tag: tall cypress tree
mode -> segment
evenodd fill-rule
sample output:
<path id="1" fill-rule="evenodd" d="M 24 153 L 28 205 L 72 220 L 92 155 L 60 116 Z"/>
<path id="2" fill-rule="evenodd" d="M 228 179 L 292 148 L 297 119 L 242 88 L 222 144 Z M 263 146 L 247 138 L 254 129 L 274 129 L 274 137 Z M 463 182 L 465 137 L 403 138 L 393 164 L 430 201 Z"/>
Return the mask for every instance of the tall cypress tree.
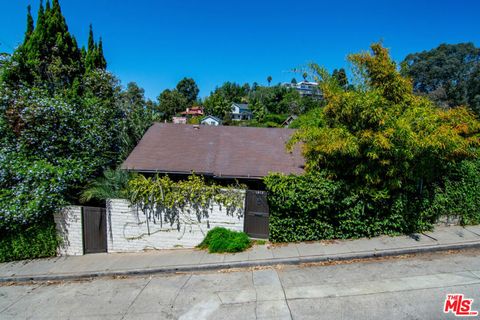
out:
<path id="1" fill-rule="evenodd" d="M 90 24 L 89 29 L 89 34 L 86 54 L 84 58 L 85 71 L 89 71 L 95 69 L 95 59 L 96 45 L 94 39 L 93 29 L 92 24 Z"/>
<path id="2" fill-rule="evenodd" d="M 106 69 L 107 65 L 106 58 L 105 60 L 103 49 L 103 42 L 101 37 L 100 37 L 98 45 L 97 58 L 96 66 L 99 68 L 104 69 Z"/>
<path id="3" fill-rule="evenodd" d="M 93 28 L 91 24 L 90 25 L 87 51 L 84 60 L 85 66 L 85 70 L 88 71 L 96 69 L 106 69 L 106 61 L 104 57 L 103 50 L 103 45 L 101 37 L 98 44 L 95 42 L 94 37 Z"/>
<path id="4" fill-rule="evenodd" d="M 92 24 L 90 24 L 89 29 L 89 34 L 88 43 L 88 47 L 87 45 L 88 52 L 93 52 L 94 50 L 95 45 L 94 38 L 93 29 Z"/>
<path id="5" fill-rule="evenodd" d="M 28 5 L 27 10 L 27 27 L 26 29 L 24 43 L 28 41 L 30 37 L 34 30 L 34 23 L 33 18 L 31 14 L 31 7 L 32 6 Z"/>
<path id="6" fill-rule="evenodd" d="M 45 11 L 43 6 L 43 2 L 44 1 L 40 0 L 40 4 L 38 12 L 37 21 L 37 28 L 42 27 L 43 29 L 44 23 L 44 17 Z"/>
<path id="7" fill-rule="evenodd" d="M 18 61 L 21 69 L 16 76 L 21 81 L 46 87 L 52 90 L 56 88 L 67 88 L 71 86 L 75 78 L 82 73 L 80 52 L 75 38 L 70 35 L 66 21 L 62 14 L 58 0 L 53 0 L 53 5 L 47 0 L 45 11 L 41 2 L 40 5 L 37 24 L 32 32 L 27 37 L 27 32 L 23 46 L 14 56 L 14 60 Z M 29 18 L 27 15 L 27 26 Z"/>

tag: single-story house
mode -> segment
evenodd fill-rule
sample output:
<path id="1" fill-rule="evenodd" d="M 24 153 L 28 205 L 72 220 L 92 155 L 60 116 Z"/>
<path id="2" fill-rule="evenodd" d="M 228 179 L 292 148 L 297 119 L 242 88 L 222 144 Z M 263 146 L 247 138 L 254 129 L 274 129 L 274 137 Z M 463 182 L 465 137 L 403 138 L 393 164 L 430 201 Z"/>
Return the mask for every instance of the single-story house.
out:
<path id="1" fill-rule="evenodd" d="M 210 115 L 208 115 L 202 119 L 200 123 L 203 125 L 210 125 L 217 126 L 221 125 L 222 121 L 222 120 L 214 116 Z"/>
<path id="2" fill-rule="evenodd" d="M 253 118 L 253 114 L 248 105 L 249 104 L 239 103 L 233 103 L 231 106 L 231 116 L 232 120 L 236 121 L 245 120 L 250 120 Z"/>
<path id="3" fill-rule="evenodd" d="M 295 130 L 284 128 L 269 128 L 222 126 L 174 125 L 166 123 L 156 123 L 150 127 L 141 140 L 122 165 L 122 169 L 143 173 L 162 173 L 178 175 L 188 175 L 193 172 L 217 179 L 260 180 L 271 172 L 278 172 L 286 174 L 303 174 L 304 160 L 298 147 L 291 153 L 287 152 L 285 145 Z"/>
<path id="4" fill-rule="evenodd" d="M 245 232 L 255 238 L 269 238 L 269 211 L 266 192 L 262 190 L 262 178 L 272 172 L 288 174 L 300 174 L 304 172 L 304 160 L 298 147 L 291 153 L 286 151 L 285 145 L 295 130 L 283 128 L 261 128 L 247 127 L 187 125 L 167 123 L 154 123 L 122 165 L 122 169 L 145 174 L 167 174 L 172 177 L 179 178 L 186 177 L 192 173 L 200 174 L 221 184 L 228 184 L 236 180 L 247 185 L 250 190 L 240 191 L 245 200 L 241 216 L 228 216 L 226 208 L 214 203 L 207 219 L 181 230 L 168 224 L 150 221 L 137 206 L 132 206 L 126 199 L 109 199 L 105 207 L 70 206 L 55 215 L 55 220 L 59 234 L 63 238 L 58 253 L 72 255 L 103 252 L 135 252 L 150 249 L 167 249 L 193 247 L 200 243 L 209 229 L 218 226 Z M 191 215 L 188 210 L 183 214 Z"/>

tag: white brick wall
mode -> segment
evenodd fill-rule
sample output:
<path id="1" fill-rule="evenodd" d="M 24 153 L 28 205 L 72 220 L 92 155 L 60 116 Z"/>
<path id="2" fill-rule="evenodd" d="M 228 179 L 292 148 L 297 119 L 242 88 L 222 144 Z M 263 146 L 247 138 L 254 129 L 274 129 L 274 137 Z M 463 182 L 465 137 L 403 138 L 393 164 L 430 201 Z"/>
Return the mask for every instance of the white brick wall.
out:
<path id="1" fill-rule="evenodd" d="M 63 240 L 58 249 L 58 254 L 63 255 L 83 255 L 83 244 L 82 221 L 82 212 L 80 206 L 70 206 L 65 208 L 56 214 L 55 213 L 54 219 L 56 224 L 56 228 L 58 233 Z"/>
<path id="2" fill-rule="evenodd" d="M 107 228 L 108 252 L 128 252 L 141 251 L 147 249 L 168 249 L 181 247 L 185 248 L 194 247 L 200 243 L 209 229 L 207 224 L 207 220 L 209 221 L 209 228 L 220 226 L 239 231 L 243 231 L 243 218 L 233 217 L 226 214 L 225 208 L 220 209 L 219 205 L 215 205 L 213 211 L 209 214 L 209 218 L 203 219 L 201 224 L 188 227 L 178 232 L 175 225 L 171 227 L 168 223 L 160 227 L 160 223 L 154 224 L 149 221 L 150 229 L 150 234 L 149 236 L 145 217 L 142 211 L 137 211 L 131 206 L 128 201 L 120 199 L 113 199 L 107 202 Z"/>

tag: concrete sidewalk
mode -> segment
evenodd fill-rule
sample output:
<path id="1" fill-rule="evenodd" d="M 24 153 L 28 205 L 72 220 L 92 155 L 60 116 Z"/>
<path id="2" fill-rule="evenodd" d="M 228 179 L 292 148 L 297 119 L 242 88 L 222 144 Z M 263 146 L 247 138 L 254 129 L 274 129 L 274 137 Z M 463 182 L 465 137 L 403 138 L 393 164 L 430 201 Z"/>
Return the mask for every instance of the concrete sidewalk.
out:
<path id="1" fill-rule="evenodd" d="M 281 264 L 298 264 L 303 263 L 389 256 L 425 252 L 480 247 L 480 226 L 453 227 L 437 227 L 435 231 L 408 236 L 390 237 L 385 236 L 368 239 L 299 243 L 257 245 L 247 251 L 236 254 L 210 254 L 206 251 L 193 249 L 181 249 L 122 254 L 92 254 L 81 256 L 72 256 L 13 262 L 0 264 L 0 282 L 11 282 L 80 279 L 105 276 L 118 276 L 197 271 L 272 265 Z"/>

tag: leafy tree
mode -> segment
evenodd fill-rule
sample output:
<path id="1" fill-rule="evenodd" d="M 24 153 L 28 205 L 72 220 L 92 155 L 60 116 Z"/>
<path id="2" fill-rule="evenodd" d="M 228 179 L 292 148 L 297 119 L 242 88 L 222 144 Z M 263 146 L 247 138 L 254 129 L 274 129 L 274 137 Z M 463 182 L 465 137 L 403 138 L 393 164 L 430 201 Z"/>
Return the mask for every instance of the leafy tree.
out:
<path id="1" fill-rule="evenodd" d="M 250 104 L 257 104 L 265 107 L 267 113 L 280 114 L 300 114 L 305 112 L 315 106 L 318 106 L 319 102 L 307 97 L 301 97 L 297 90 L 278 85 L 276 86 L 266 87 L 258 87 L 255 91 L 251 91 L 247 100 Z"/>
<path id="2" fill-rule="evenodd" d="M 303 114 L 301 115 L 290 124 L 289 127 L 294 129 L 314 127 L 323 127 L 325 126 L 325 122 L 322 108 L 314 108 Z"/>
<path id="3" fill-rule="evenodd" d="M 342 91 L 337 84 L 323 69 L 317 68 L 318 75 L 322 81 L 321 86 L 326 102 L 321 115 L 320 126 L 300 129 L 290 144 L 303 141 L 308 170 L 327 170 L 333 176 L 346 181 L 371 201 L 386 201 L 402 190 L 410 189 L 420 192 L 440 178 L 447 162 L 469 158 L 475 158 L 478 154 L 480 124 L 466 108 L 458 108 L 447 111 L 438 110 L 428 99 L 414 95 L 410 81 L 399 74 L 386 49 L 379 44 L 373 44 L 371 53 L 353 54 L 349 58 L 364 79 L 363 85 L 353 91 Z"/>
<path id="4" fill-rule="evenodd" d="M 232 103 L 246 102 L 248 93 L 250 92 L 249 86 L 245 84 L 242 86 L 236 83 L 229 82 L 225 82 L 221 87 L 217 87 L 205 100 L 203 104 L 206 112 L 216 116 L 222 118 L 231 111 L 230 108 Z"/>
<path id="5" fill-rule="evenodd" d="M 269 87 L 272 80 L 272 76 L 268 76 L 267 79 L 267 80 Z"/>
<path id="6" fill-rule="evenodd" d="M 197 85 L 193 79 L 192 78 L 188 78 L 184 77 L 178 84 L 177 83 L 176 90 L 186 98 L 187 102 L 187 103 L 190 107 L 197 99 L 198 93 L 199 93 L 199 89 Z"/>
<path id="7" fill-rule="evenodd" d="M 158 96 L 159 111 L 163 113 L 163 119 L 170 119 L 178 113 L 185 110 L 188 105 L 188 102 L 184 95 L 182 95 L 179 91 L 166 89 Z"/>
<path id="8" fill-rule="evenodd" d="M 27 27 L 26 29 L 24 42 L 28 41 L 30 37 L 34 30 L 34 22 L 33 18 L 31 14 L 31 7 L 32 6 L 28 5 L 27 10 Z"/>
<path id="9" fill-rule="evenodd" d="M 477 115 L 480 115 L 480 64 L 477 64 L 476 66 L 470 75 L 467 86 L 467 98 L 469 106 L 475 111 Z"/>
<path id="10" fill-rule="evenodd" d="M 295 146 L 297 142 L 303 142 L 302 149 L 307 161 L 306 174 L 300 176 L 273 174 L 266 178 L 265 182 L 269 195 L 271 231 L 272 241 L 299 241 L 338 238 L 351 238 L 422 231 L 431 228 L 440 214 L 461 214 L 463 223 L 475 223 L 480 221 L 479 215 L 475 211 L 480 205 L 477 189 L 479 167 L 480 123 L 469 110 L 463 107 L 445 110 L 436 107 L 428 98 L 415 95 L 410 80 L 401 76 L 386 49 L 379 44 L 373 44 L 370 52 L 351 55 L 349 58 L 362 80 L 353 90 L 344 90 L 337 81 L 323 69 L 315 66 L 326 105 L 299 117 L 291 126 L 300 128 L 289 143 L 289 147 Z"/>
<path id="11" fill-rule="evenodd" d="M 117 79 L 105 70 L 102 43 L 95 44 L 92 31 L 89 43 L 89 50 L 80 51 L 74 38 L 69 32 L 58 1 L 47 2 L 45 9 L 41 3 L 37 23 L 32 32 L 31 14 L 27 14 L 27 31 L 22 45 L 9 57 L 2 61 L 0 72 L 0 230 L 1 236 L 29 229 L 30 225 L 52 221 L 54 212 L 67 203 L 76 202 L 82 188 L 106 168 L 116 166 L 138 140 L 141 133 L 151 122 L 143 100 L 143 91 L 139 88 L 133 89 L 131 85 L 126 93 L 122 93 Z M 84 64 L 86 56 L 94 53 L 93 66 L 86 70 Z M 129 143 L 122 142 L 127 135 Z"/>
<path id="12" fill-rule="evenodd" d="M 292 84 L 296 85 L 297 83 L 297 82 L 296 78 L 292 78 L 291 83 Z"/>
<path id="13" fill-rule="evenodd" d="M 30 16 L 27 17 L 28 22 L 27 27 L 26 37 L 23 44 L 16 50 L 12 57 L 13 64 L 11 68 L 4 72 L 3 78 L 11 85 L 14 86 L 21 83 L 34 84 L 38 87 L 46 87 L 51 94 L 56 90 L 63 90 L 71 88 L 75 81 L 83 72 L 80 53 L 76 40 L 69 32 L 65 19 L 62 14 L 58 0 L 54 0 L 51 9 L 48 1 L 46 11 L 40 3 L 37 23 L 33 31 L 30 34 L 31 28 Z"/>
<path id="14" fill-rule="evenodd" d="M 337 82 L 339 86 L 343 88 L 347 88 L 348 84 L 348 81 L 344 67 L 339 69 L 334 69 L 332 76 Z"/>
<path id="15" fill-rule="evenodd" d="M 305 81 L 306 81 L 308 77 L 308 73 L 306 72 L 305 71 L 302 75 L 302 76 L 304 80 Z"/>
<path id="16" fill-rule="evenodd" d="M 411 77 L 413 81 L 413 87 L 416 92 L 426 94 L 435 102 L 440 106 L 445 108 L 463 105 L 469 105 L 476 109 L 475 96 L 480 94 L 476 89 L 475 85 L 470 84 L 477 79 L 473 74 L 477 70 L 480 63 L 480 48 L 475 47 L 473 43 L 460 43 L 455 45 L 443 44 L 432 50 L 409 54 L 401 63 L 403 75 Z"/>
<path id="17" fill-rule="evenodd" d="M 223 118 L 225 116 L 231 111 L 230 108 L 232 102 L 227 99 L 222 93 L 218 92 L 213 92 L 210 96 L 206 98 L 203 104 L 205 113 L 211 115 Z"/>
<path id="18" fill-rule="evenodd" d="M 117 103 L 122 114 L 122 118 L 119 125 L 120 127 L 120 143 L 121 147 L 120 158 L 122 159 L 126 158 L 143 136 L 147 129 L 152 125 L 154 121 L 160 119 L 160 115 L 155 111 L 156 107 L 152 102 L 148 103 L 145 98 L 143 89 L 138 86 L 135 82 L 129 82 L 126 89 L 120 93 Z"/>
<path id="19" fill-rule="evenodd" d="M 106 70 L 107 64 L 103 52 L 103 43 L 100 37 L 99 44 L 95 43 L 92 25 L 90 23 L 89 32 L 88 45 L 87 50 L 84 54 L 84 59 L 85 67 L 86 71 L 89 71 L 97 69 L 101 69 Z"/>

